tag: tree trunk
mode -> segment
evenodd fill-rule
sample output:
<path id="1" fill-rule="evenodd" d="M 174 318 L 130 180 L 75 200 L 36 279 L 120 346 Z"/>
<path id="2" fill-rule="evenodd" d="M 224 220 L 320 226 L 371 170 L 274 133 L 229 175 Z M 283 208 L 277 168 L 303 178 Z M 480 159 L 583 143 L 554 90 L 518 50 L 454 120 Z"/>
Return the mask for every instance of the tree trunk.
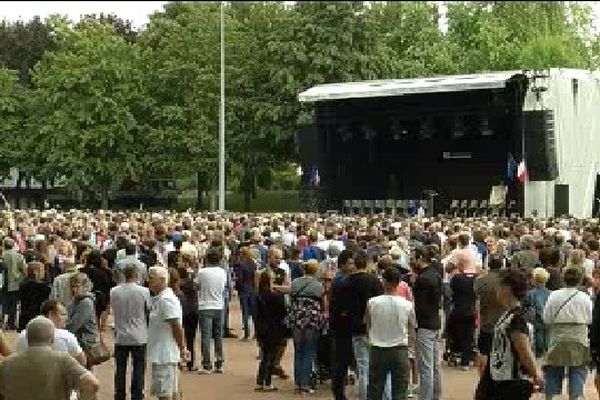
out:
<path id="1" fill-rule="evenodd" d="M 99 207 L 103 210 L 107 210 L 109 206 L 109 190 L 108 186 L 103 186 L 101 189 L 101 207 Z"/>
<path id="2" fill-rule="evenodd" d="M 21 209 L 21 197 L 22 195 L 21 190 L 21 186 L 23 178 L 23 174 L 19 169 L 18 173 L 16 185 L 15 190 L 15 206 L 17 209 Z"/>
<path id="3" fill-rule="evenodd" d="M 251 187 L 252 199 L 255 200 L 257 199 L 257 179 L 258 179 L 257 175 L 252 175 L 250 179 L 251 185 Z"/>
<path id="4" fill-rule="evenodd" d="M 205 187 L 205 180 L 202 171 L 198 168 L 197 175 L 197 194 L 196 203 L 195 207 L 197 211 L 203 209 L 203 195 Z"/>

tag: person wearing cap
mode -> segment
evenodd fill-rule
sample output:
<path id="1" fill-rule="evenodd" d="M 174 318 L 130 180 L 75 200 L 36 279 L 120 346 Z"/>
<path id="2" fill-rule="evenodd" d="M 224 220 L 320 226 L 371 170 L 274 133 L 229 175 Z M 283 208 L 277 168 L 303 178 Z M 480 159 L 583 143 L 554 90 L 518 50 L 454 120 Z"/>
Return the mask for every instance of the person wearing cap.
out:
<path id="1" fill-rule="evenodd" d="M 414 310 L 412 303 L 400 296 L 395 295 L 400 279 L 400 273 L 395 267 L 387 267 L 382 274 L 384 290 L 384 294 L 372 298 L 368 301 L 365 316 L 370 346 L 369 365 L 368 400 L 378 400 L 382 398 L 387 377 L 391 375 L 391 400 L 406 398 L 409 380 L 409 361 L 408 354 L 409 338 L 415 337 L 411 333 L 415 328 L 416 324 Z"/>

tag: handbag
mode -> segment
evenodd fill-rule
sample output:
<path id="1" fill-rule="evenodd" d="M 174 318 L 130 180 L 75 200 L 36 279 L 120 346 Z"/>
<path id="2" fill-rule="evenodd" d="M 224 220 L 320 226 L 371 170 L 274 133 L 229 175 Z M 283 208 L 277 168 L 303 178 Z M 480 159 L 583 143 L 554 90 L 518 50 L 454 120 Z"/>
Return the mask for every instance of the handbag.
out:
<path id="1" fill-rule="evenodd" d="M 86 345 L 83 349 L 86 355 L 88 365 L 91 366 L 99 365 L 107 361 L 111 358 L 111 353 L 109 348 L 103 343 L 98 341 L 92 344 Z"/>

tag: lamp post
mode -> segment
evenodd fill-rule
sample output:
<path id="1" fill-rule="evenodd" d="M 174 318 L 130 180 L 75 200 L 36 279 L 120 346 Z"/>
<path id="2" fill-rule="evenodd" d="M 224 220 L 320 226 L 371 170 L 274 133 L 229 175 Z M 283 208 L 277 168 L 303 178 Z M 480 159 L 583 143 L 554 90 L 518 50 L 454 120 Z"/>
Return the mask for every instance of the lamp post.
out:
<path id="1" fill-rule="evenodd" d="M 221 63 L 220 86 L 220 104 L 219 127 L 219 195 L 218 212 L 225 212 L 225 59 L 224 36 L 224 10 L 225 6 L 224 2 L 221 2 L 220 17 L 220 47 Z"/>

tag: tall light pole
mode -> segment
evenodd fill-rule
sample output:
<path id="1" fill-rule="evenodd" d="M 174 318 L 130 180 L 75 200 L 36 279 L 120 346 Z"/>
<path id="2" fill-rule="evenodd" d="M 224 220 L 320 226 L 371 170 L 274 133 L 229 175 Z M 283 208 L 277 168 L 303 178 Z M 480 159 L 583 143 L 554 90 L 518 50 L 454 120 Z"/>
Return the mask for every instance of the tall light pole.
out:
<path id="1" fill-rule="evenodd" d="M 225 66 L 224 27 L 224 13 L 225 3 L 221 1 L 220 18 L 220 52 L 221 58 L 220 91 L 220 104 L 219 127 L 219 197 L 218 212 L 225 212 Z"/>

